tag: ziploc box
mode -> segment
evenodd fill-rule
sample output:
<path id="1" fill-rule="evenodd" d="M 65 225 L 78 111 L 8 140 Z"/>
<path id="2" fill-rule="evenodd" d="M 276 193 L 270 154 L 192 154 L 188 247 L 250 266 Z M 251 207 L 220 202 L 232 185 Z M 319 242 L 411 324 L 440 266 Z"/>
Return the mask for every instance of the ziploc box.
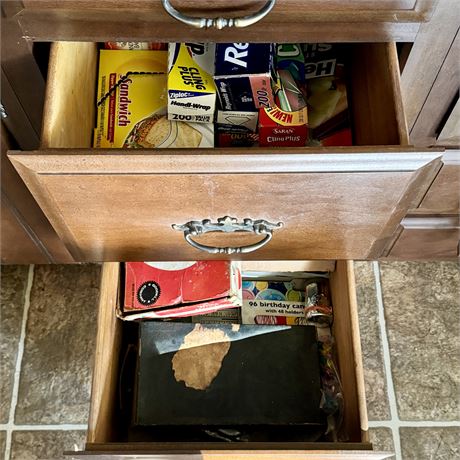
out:
<path id="1" fill-rule="evenodd" d="M 97 126 L 94 132 L 94 148 L 181 148 L 214 147 L 214 129 L 212 124 L 201 124 L 167 120 L 167 94 L 166 90 L 167 80 L 167 51 L 135 50 L 101 50 L 99 62 L 98 89 L 98 101 Z"/>
<path id="2" fill-rule="evenodd" d="M 213 79 L 215 54 L 215 44 L 209 43 L 170 43 L 168 51 L 168 116 L 169 120 L 188 121 L 203 123 L 212 123 L 216 104 L 216 87 Z"/>
<path id="3" fill-rule="evenodd" d="M 216 45 L 215 80 L 222 109 L 226 111 L 243 111 L 252 112 L 262 107 L 270 107 L 274 102 L 271 84 L 274 62 L 274 44 L 230 43 L 220 43 Z"/>
<path id="4" fill-rule="evenodd" d="M 126 320 L 176 318 L 205 314 L 228 308 L 241 307 L 242 303 L 241 290 L 241 270 L 238 262 L 226 261 L 197 261 L 195 262 L 128 262 L 124 264 L 124 293 L 122 297 L 122 307 L 117 309 L 117 315 L 122 319 Z"/>
<path id="5" fill-rule="evenodd" d="M 125 147 L 125 141 L 136 124 L 152 115 L 165 110 L 166 104 L 166 86 L 167 52 L 163 51 L 140 50 L 135 52 L 128 50 L 101 50 L 99 58 L 98 90 L 97 97 L 98 102 L 97 125 L 94 135 L 94 148 L 118 148 Z M 135 75 L 130 72 L 142 73 Z"/>

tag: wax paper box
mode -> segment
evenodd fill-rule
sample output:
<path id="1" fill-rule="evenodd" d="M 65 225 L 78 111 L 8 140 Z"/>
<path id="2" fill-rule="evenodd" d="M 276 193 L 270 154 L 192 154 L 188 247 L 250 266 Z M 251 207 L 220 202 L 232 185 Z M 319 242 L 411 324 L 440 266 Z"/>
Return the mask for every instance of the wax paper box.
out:
<path id="1" fill-rule="evenodd" d="M 238 262 L 226 261 L 199 261 L 195 262 L 128 262 L 124 264 L 123 282 L 124 288 L 121 305 L 116 312 L 119 317 L 126 320 L 134 320 L 150 318 L 178 318 L 209 313 L 228 308 L 240 307 L 242 303 L 241 294 L 241 270 Z"/>

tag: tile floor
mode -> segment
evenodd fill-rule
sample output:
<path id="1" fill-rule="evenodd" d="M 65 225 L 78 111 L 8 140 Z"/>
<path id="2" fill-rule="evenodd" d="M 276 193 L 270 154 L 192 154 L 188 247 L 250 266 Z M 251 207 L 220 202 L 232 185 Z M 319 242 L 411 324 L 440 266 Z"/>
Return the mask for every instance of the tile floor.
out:
<path id="1" fill-rule="evenodd" d="M 460 458 L 460 272 L 456 263 L 394 263 L 356 262 L 355 267 L 371 437 L 377 449 L 395 451 L 397 460 L 454 460 Z M 0 354 L 0 454 L 7 460 L 60 459 L 64 450 L 83 447 L 87 420 L 100 267 L 96 265 L 74 265 L 70 266 L 1 266 Z"/>

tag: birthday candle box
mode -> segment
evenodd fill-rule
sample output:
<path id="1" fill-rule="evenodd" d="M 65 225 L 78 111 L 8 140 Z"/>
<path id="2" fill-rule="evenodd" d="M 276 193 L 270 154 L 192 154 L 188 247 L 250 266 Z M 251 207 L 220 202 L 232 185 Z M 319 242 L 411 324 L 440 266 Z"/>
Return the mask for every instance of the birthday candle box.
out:
<path id="1" fill-rule="evenodd" d="M 271 87 L 271 80 L 274 63 L 274 44 L 228 43 L 218 43 L 216 47 L 215 72 L 214 78 L 218 93 L 221 106 L 224 111 L 242 111 L 253 112 L 262 107 L 270 107 L 273 103 L 273 95 Z"/>
<path id="2" fill-rule="evenodd" d="M 239 263 L 230 261 L 197 261 L 195 262 L 126 262 L 122 271 L 124 290 L 121 305 L 116 312 L 121 319 L 127 320 L 176 318 L 200 315 L 230 308 L 242 306 L 241 291 L 241 272 Z"/>
<path id="3" fill-rule="evenodd" d="M 295 279 L 287 281 L 260 280 L 254 279 L 243 279 L 243 293 L 242 324 L 249 324 L 297 325 L 305 325 L 307 320 L 305 314 L 305 291 L 307 279 Z"/>

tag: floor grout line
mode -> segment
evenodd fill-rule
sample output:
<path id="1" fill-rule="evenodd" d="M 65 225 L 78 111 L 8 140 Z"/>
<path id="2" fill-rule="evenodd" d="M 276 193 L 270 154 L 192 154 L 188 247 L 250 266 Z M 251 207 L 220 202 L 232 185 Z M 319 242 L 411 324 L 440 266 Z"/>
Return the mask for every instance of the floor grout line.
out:
<path id="1" fill-rule="evenodd" d="M 390 350 L 386 327 L 382 289 L 379 263 L 375 260 L 373 264 L 378 310 L 378 318 L 381 338 L 385 376 L 387 387 L 387 393 L 390 411 L 391 422 L 388 424 L 392 431 L 393 439 L 395 450 L 396 460 L 402 460 L 402 453 L 400 435 L 399 431 L 400 423 L 397 407 L 395 390 L 392 376 Z"/>
<path id="2" fill-rule="evenodd" d="M 29 265 L 28 275 L 24 299 L 23 312 L 20 335 L 18 346 L 14 377 L 13 380 L 13 387 L 10 405 L 10 409 L 8 423 L 6 427 L 6 439 L 4 460 L 10 460 L 12 433 L 14 426 L 14 420 L 17 402 L 18 402 L 19 384 L 25 341 L 26 329 L 30 304 L 30 297 L 34 275 L 34 265 Z"/>
<path id="3" fill-rule="evenodd" d="M 3 431 L 9 429 L 13 431 L 56 431 L 87 430 L 88 426 L 87 424 L 51 424 L 29 425 L 25 424 L 21 425 L 0 424 L 0 431 Z"/>
<path id="4" fill-rule="evenodd" d="M 379 421 L 369 421 L 369 426 L 373 428 L 385 427 L 390 428 L 395 426 L 400 427 L 420 428 L 427 427 L 431 427 L 435 428 L 440 427 L 460 427 L 460 421 L 431 421 L 427 420 L 413 421 L 403 421 L 399 420 L 395 421 L 391 420 L 383 420 Z"/>

